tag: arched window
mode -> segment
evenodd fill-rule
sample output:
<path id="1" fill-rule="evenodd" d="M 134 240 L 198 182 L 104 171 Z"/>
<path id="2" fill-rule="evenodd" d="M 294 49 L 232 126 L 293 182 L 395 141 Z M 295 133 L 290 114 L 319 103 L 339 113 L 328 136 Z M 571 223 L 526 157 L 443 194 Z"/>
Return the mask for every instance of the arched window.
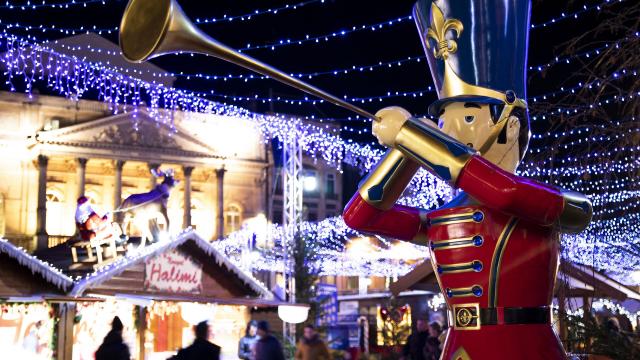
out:
<path id="1" fill-rule="evenodd" d="M 62 203 L 63 199 L 61 193 L 57 191 L 52 189 L 48 189 L 46 193 L 46 198 L 47 202 L 58 203 Z"/>
<path id="2" fill-rule="evenodd" d="M 235 204 L 230 204 L 225 208 L 224 215 L 224 227 L 225 235 L 240 229 L 241 224 L 242 220 L 242 210 L 239 205 Z"/>
<path id="3" fill-rule="evenodd" d="M 199 234 L 205 238 L 213 238 L 215 230 L 215 222 L 211 220 L 215 219 L 213 215 L 210 211 L 210 207 L 206 206 L 207 203 L 202 200 L 201 195 L 197 195 L 193 194 L 196 195 L 191 198 L 191 222 L 192 226 Z"/>
<path id="4" fill-rule="evenodd" d="M 47 202 L 46 207 L 47 211 L 46 222 L 46 230 L 49 235 L 56 236 L 70 236 L 75 232 L 74 209 L 70 208 L 68 204 L 65 201 L 64 192 L 62 191 L 57 187 L 48 187 L 46 190 L 46 198 Z"/>

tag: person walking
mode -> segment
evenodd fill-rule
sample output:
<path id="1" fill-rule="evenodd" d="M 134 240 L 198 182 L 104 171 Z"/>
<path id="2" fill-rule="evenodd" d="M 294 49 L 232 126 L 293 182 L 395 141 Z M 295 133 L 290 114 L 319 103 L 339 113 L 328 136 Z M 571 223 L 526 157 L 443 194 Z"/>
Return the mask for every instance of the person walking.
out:
<path id="1" fill-rule="evenodd" d="M 240 339 L 238 347 L 238 357 L 242 360 L 254 360 L 254 348 L 256 343 L 258 339 L 257 332 L 257 321 L 251 320 L 247 325 L 245 332 L 245 336 Z"/>
<path id="2" fill-rule="evenodd" d="M 424 348 L 424 360 L 436 360 L 440 359 L 441 351 L 440 346 L 440 342 L 439 338 L 442 332 L 442 328 L 438 322 L 432 322 L 428 328 L 428 337 L 426 340 Z"/>
<path id="3" fill-rule="evenodd" d="M 281 344 L 274 336 L 270 334 L 269 323 L 263 320 L 258 322 L 257 332 L 259 339 L 256 343 L 254 360 L 285 360 Z"/>
<path id="4" fill-rule="evenodd" d="M 102 344 L 99 347 L 95 354 L 95 360 L 130 360 L 130 354 L 128 346 L 123 342 L 122 332 L 124 327 L 118 316 L 114 316 L 112 323 L 112 328 L 105 337 Z"/>
<path id="5" fill-rule="evenodd" d="M 295 360 L 331 360 L 331 356 L 328 347 L 322 340 L 319 335 L 311 324 L 309 324 L 304 327 L 304 333 L 297 346 L 295 356 Z"/>
<path id="6" fill-rule="evenodd" d="M 401 359 L 406 360 L 425 360 L 424 354 L 424 350 L 427 340 L 429 336 L 428 326 L 428 322 L 423 319 L 418 319 L 416 322 L 416 332 L 414 332 L 409 336 L 405 345 L 403 348 L 402 355 Z"/>
<path id="7" fill-rule="evenodd" d="M 210 333 L 210 328 L 207 321 L 203 321 L 194 326 L 195 339 L 193 343 L 189 346 L 180 350 L 177 355 L 171 358 L 175 360 L 219 360 L 221 347 L 209 341 Z"/>

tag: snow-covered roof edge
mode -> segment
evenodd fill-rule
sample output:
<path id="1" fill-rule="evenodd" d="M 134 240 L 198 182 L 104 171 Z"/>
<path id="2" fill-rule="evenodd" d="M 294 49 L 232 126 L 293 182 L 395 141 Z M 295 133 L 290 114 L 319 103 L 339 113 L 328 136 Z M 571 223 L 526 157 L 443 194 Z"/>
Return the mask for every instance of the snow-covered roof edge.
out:
<path id="1" fill-rule="evenodd" d="M 4 238 L 0 238 L 0 253 L 4 253 L 16 260 L 21 265 L 29 269 L 34 274 L 38 274 L 46 281 L 65 291 L 73 284 L 73 280 L 61 271 L 50 264 L 39 259 L 38 258 L 27 253 L 25 249 L 16 246 Z"/>
<path id="2" fill-rule="evenodd" d="M 260 296 L 269 300 L 273 299 L 273 293 L 268 289 L 258 280 L 248 273 L 239 268 L 228 259 L 225 255 L 221 253 L 208 242 L 202 239 L 193 229 L 189 228 L 184 230 L 172 240 L 162 241 L 146 246 L 140 250 L 126 255 L 116 261 L 89 274 L 83 278 L 76 281 L 70 293 L 71 296 L 80 296 L 90 287 L 98 285 L 107 280 L 123 272 L 129 267 L 165 251 L 176 248 L 188 241 L 192 241 L 202 250 L 208 255 L 213 257 L 218 265 L 224 266 L 230 271 L 234 273 L 248 286 Z"/>

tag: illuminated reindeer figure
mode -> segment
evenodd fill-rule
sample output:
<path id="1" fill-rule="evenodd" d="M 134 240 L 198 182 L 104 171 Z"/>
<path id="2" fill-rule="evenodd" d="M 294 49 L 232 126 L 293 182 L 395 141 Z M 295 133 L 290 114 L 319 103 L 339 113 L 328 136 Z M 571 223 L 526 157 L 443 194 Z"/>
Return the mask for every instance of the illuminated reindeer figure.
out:
<path id="1" fill-rule="evenodd" d="M 163 177 L 163 181 L 154 187 L 154 189 L 146 193 L 133 194 L 126 198 L 117 211 L 124 213 L 124 216 L 120 216 L 121 221 L 120 225 L 124 234 L 131 220 L 134 219 L 143 234 L 140 246 L 144 246 L 147 237 L 151 243 L 159 239 L 159 228 L 155 216 L 160 213 L 164 219 L 168 231 L 170 223 L 167 211 L 167 204 L 171 189 L 180 181 L 174 179 L 174 173 L 172 169 L 161 171 L 158 169 L 150 169 L 154 177 Z"/>

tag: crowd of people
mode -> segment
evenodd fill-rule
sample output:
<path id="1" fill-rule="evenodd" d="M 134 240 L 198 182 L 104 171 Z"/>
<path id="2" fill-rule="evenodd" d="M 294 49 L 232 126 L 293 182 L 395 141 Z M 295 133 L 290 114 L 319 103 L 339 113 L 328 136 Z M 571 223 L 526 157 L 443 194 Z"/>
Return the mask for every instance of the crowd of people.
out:
<path id="1" fill-rule="evenodd" d="M 245 335 L 240 339 L 238 347 L 238 357 L 243 360 L 285 360 L 284 352 L 280 341 L 272 335 L 267 321 L 258 321 L 252 320 L 247 325 Z M 203 321 L 194 326 L 195 339 L 192 344 L 178 351 L 176 355 L 172 356 L 169 360 L 220 360 L 221 347 L 209 341 L 211 333 L 208 321 Z M 123 339 L 123 324 L 117 316 L 112 320 L 112 327 L 95 354 L 95 360 L 130 360 L 131 356 L 129 349 Z M 331 360 L 329 349 L 312 325 L 306 325 L 302 337 L 296 346 L 295 360 Z"/>
<path id="2" fill-rule="evenodd" d="M 286 359 L 284 350 L 280 342 L 271 332 L 268 322 L 251 320 L 247 325 L 244 336 L 240 340 L 238 346 L 238 358 L 244 360 L 282 360 Z M 438 360 L 442 352 L 442 346 L 446 333 L 438 322 L 429 323 L 423 319 L 417 319 L 415 330 L 408 338 L 406 343 L 402 349 L 402 360 Z M 211 333 L 208 322 L 204 321 L 194 326 L 195 339 L 192 344 L 178 351 L 170 360 L 186 360 L 195 359 L 220 360 L 221 347 L 209 341 Z M 123 324 L 117 316 L 113 319 L 111 329 L 94 355 L 96 360 L 130 360 L 131 356 L 129 349 L 123 339 Z M 296 346 L 294 360 L 331 360 L 331 354 L 327 344 L 323 341 L 313 325 L 305 325 L 302 336 Z M 632 340 L 621 331 L 617 318 L 612 317 L 607 320 L 603 326 L 607 331 L 606 341 L 610 344 L 616 344 L 620 347 L 632 346 Z M 597 340 L 591 347 L 598 347 Z"/>
<path id="3" fill-rule="evenodd" d="M 439 360 L 442 351 L 443 337 L 444 333 L 441 326 L 438 322 L 429 323 L 423 319 L 416 320 L 416 331 L 411 334 L 407 340 L 402 353 L 402 360 Z"/>
<path id="4" fill-rule="evenodd" d="M 268 323 L 265 321 L 258 322 L 252 321 L 248 324 L 244 337 L 240 339 L 238 351 L 238 357 L 243 360 L 283 360 L 285 359 L 283 350 L 279 342 L 274 336 L 269 333 Z M 297 345 L 294 360 L 330 360 L 331 356 L 328 348 L 315 329 L 312 325 L 309 324 L 304 327 L 303 335 Z"/>

